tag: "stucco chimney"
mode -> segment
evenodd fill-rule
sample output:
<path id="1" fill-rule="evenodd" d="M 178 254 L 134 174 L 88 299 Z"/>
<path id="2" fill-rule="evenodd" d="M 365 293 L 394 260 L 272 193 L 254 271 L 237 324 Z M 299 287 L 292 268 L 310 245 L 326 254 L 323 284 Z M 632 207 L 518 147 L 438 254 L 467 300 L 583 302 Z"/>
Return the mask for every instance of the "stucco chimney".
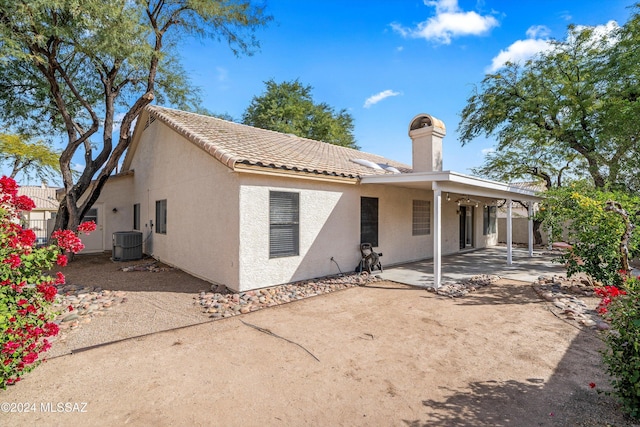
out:
<path id="1" fill-rule="evenodd" d="M 423 172 L 442 171 L 442 140 L 446 133 L 446 129 L 444 123 L 440 120 L 427 114 L 419 114 L 412 119 L 409 128 L 409 135 L 412 141 L 413 149 L 413 172 Z"/>

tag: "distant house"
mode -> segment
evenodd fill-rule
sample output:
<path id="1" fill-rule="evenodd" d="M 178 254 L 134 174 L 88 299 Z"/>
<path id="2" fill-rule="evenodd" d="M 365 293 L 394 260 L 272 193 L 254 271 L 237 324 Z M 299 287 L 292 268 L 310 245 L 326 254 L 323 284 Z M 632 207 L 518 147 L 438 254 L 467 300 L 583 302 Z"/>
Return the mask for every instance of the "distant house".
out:
<path id="1" fill-rule="evenodd" d="M 41 186 L 20 186 L 18 189 L 18 195 L 25 195 L 31 198 L 35 204 L 35 208 L 29 212 L 22 212 L 21 222 L 24 227 L 32 229 L 36 234 L 38 244 L 46 243 L 51 232 L 52 222 L 55 218 L 58 209 L 59 203 L 56 197 L 56 191 L 59 189 L 55 187 L 50 187 L 43 183 Z"/>
<path id="2" fill-rule="evenodd" d="M 444 123 L 429 115 L 421 114 L 410 120 L 409 133 L 413 146 L 413 166 L 407 165 L 369 153 L 191 113 L 149 105 L 139 118 L 120 174 L 110 178 L 95 206 L 95 219 L 100 227 L 86 251 L 111 250 L 113 232 L 136 230 L 142 233 L 145 253 L 198 277 L 242 291 L 338 273 L 337 263 L 343 271 L 353 271 L 360 259 L 359 245 L 366 241 L 384 253 L 384 263 L 388 265 L 434 257 L 435 286 L 440 284 L 441 255 L 496 245 L 498 240 L 496 223 L 497 201 L 507 199 L 534 201 L 539 200 L 534 191 L 442 170 L 442 139 L 446 133 Z"/>

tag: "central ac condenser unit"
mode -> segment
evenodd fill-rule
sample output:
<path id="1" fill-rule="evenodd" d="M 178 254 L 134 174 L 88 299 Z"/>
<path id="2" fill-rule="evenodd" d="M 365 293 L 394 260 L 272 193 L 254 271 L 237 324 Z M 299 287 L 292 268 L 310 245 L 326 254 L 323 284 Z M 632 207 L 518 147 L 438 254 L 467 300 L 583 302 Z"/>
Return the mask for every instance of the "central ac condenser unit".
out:
<path id="1" fill-rule="evenodd" d="M 137 260 L 142 258 L 142 247 L 143 241 L 141 232 L 130 231 L 126 232 L 117 232 L 113 233 L 113 242 L 112 259 L 115 261 L 120 261 Z"/>

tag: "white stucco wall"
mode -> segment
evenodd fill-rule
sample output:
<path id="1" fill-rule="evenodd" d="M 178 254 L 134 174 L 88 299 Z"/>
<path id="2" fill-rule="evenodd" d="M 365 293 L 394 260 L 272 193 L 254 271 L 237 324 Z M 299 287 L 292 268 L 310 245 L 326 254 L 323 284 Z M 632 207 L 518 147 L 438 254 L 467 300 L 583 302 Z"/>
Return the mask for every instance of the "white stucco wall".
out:
<path id="1" fill-rule="evenodd" d="M 242 291 L 339 273 L 338 267 L 331 259 L 335 260 L 343 272 L 353 272 L 360 259 L 360 197 L 376 197 L 379 201 L 379 245 L 376 249 L 384 254 L 382 260 L 384 266 L 433 257 L 433 191 L 381 185 L 366 185 L 278 176 L 232 171 L 199 148 L 171 130 L 160 121 L 154 121 L 143 133 L 131 165 L 134 175 L 110 179 L 100 199 L 105 215 L 105 250 L 111 250 L 111 236 L 114 231 L 131 231 L 133 224 L 133 205 L 139 202 L 141 227 L 145 241 L 145 252 L 166 263 L 177 267 L 195 276 Z M 269 191 L 292 191 L 300 194 L 300 252 L 298 256 L 269 259 Z M 459 219 L 456 203 L 442 201 L 442 254 L 459 252 Z M 431 234 L 412 237 L 412 200 L 426 200 L 431 202 Z M 495 244 L 498 236 L 482 236 L 482 209 L 475 208 L 474 239 L 476 248 Z M 167 199 L 167 234 L 155 233 L 155 202 Z"/>
<path id="2" fill-rule="evenodd" d="M 134 174 L 128 189 L 120 189 L 116 183 L 109 182 L 106 187 L 110 187 L 105 196 L 100 198 L 104 203 L 109 232 L 131 230 L 133 226 L 133 204 L 140 203 L 140 230 L 143 234 L 145 252 L 163 262 L 177 267 L 197 277 L 234 287 L 238 287 L 238 191 L 237 176 L 216 160 L 159 121 L 154 121 L 143 133 L 131 165 Z M 155 209 L 156 201 L 167 199 L 167 234 L 156 233 L 156 223 Z M 111 198 L 111 194 L 128 194 L 126 199 Z M 111 249 L 111 237 L 105 245 L 105 249 Z M 112 214 L 113 207 L 117 207 L 118 213 Z"/>

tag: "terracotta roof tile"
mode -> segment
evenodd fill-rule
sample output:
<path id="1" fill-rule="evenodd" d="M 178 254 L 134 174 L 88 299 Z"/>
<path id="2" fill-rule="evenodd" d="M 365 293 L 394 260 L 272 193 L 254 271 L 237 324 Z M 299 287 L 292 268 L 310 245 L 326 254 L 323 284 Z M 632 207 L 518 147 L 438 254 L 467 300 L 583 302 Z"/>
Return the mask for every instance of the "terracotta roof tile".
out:
<path id="1" fill-rule="evenodd" d="M 391 172 L 371 168 L 351 161 L 357 159 L 367 160 L 377 164 L 393 166 L 403 173 L 411 173 L 411 168 L 404 164 L 376 155 L 348 148 L 277 132 L 261 129 L 208 116 L 155 106 L 146 106 L 150 116 L 157 118 L 230 168 L 234 168 L 238 164 L 242 164 L 344 177 L 360 177 L 370 175 L 390 174 Z"/>

